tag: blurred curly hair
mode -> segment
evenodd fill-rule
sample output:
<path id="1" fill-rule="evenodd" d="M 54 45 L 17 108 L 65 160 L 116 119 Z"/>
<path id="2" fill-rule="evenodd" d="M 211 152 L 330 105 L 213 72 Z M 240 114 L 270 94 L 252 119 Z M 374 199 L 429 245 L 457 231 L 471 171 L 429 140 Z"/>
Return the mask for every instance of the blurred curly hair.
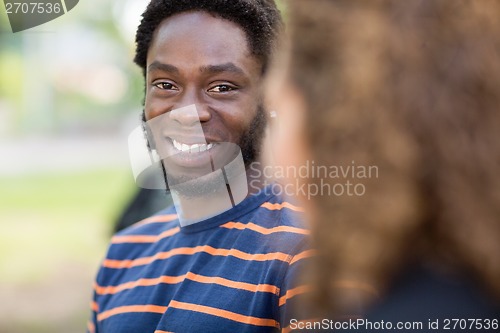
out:
<path id="1" fill-rule="evenodd" d="M 401 267 L 417 262 L 438 262 L 440 267 L 469 272 L 484 286 L 500 295 L 500 41 L 500 2 L 480 0 L 468 1 L 430 0 L 418 1 L 378 0 L 366 1 L 335 0 L 291 0 L 291 58 L 289 66 L 290 80 L 304 93 L 308 110 L 306 132 L 313 159 L 320 165 L 340 165 L 351 163 L 379 166 L 380 178 L 365 181 L 366 193 L 363 197 L 318 197 L 314 233 L 323 261 L 317 265 L 318 299 L 324 307 L 340 307 L 341 291 L 337 283 L 347 278 L 383 291 Z"/>

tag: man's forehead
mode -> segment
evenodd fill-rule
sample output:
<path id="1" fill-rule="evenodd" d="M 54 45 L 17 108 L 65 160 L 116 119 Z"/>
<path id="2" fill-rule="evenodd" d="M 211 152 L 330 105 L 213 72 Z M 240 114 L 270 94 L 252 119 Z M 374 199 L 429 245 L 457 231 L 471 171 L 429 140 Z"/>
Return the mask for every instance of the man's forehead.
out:
<path id="1" fill-rule="evenodd" d="M 209 65 L 202 65 L 197 68 L 200 73 L 214 74 L 221 73 L 230 73 L 242 75 L 246 74 L 242 68 L 231 62 L 226 63 Z M 180 69 L 172 64 L 168 64 L 157 61 L 153 61 L 152 63 L 148 65 L 148 72 L 157 71 L 170 72 L 168 73 L 180 74 Z"/>
<path id="2" fill-rule="evenodd" d="M 243 44 L 247 50 L 249 48 L 247 35 L 244 29 L 236 23 L 204 11 L 187 11 L 170 16 L 163 20 L 158 26 L 153 37 L 153 41 L 161 39 L 171 39 L 178 38 L 177 42 L 182 41 L 183 38 L 188 37 L 192 39 L 197 36 L 199 40 L 216 41 L 218 36 L 229 45 L 234 44 Z M 223 38 L 230 35 L 230 39 Z"/>
<path id="3" fill-rule="evenodd" d="M 178 71 L 183 69 L 196 70 L 206 73 L 223 72 L 231 72 L 235 74 L 241 74 L 250 71 L 249 67 L 260 66 L 260 61 L 250 51 L 245 32 L 236 23 L 199 11 L 177 14 L 163 21 L 156 31 L 148 53 L 147 62 L 147 72 L 154 70 L 164 70 L 170 72 Z"/>

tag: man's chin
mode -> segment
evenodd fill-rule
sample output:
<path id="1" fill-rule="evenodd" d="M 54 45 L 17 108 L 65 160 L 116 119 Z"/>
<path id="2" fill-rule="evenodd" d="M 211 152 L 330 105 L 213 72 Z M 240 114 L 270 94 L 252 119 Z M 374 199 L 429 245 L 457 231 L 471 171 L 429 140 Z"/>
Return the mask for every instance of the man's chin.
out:
<path id="1" fill-rule="evenodd" d="M 226 187 L 226 183 L 221 170 L 217 170 L 214 172 L 203 175 L 191 175 L 187 174 L 177 175 L 167 174 L 167 177 L 170 190 L 181 196 L 188 197 L 201 197 L 210 195 L 216 192 L 222 188 Z"/>

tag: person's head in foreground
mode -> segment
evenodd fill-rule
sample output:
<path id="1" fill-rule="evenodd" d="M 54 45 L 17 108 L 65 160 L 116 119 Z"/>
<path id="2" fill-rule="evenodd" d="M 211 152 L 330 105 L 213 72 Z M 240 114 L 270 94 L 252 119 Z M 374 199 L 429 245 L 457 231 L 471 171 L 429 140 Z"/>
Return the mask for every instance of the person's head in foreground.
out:
<path id="1" fill-rule="evenodd" d="M 250 164 L 259 159 L 267 116 L 263 108 L 262 81 L 281 26 L 281 17 L 273 1 L 266 0 L 216 1 L 192 0 L 169 1 L 154 0 L 150 4 L 138 29 L 136 38 L 137 46 L 135 61 L 143 70 L 145 81 L 145 103 L 143 116 L 144 126 L 148 133 L 149 146 L 157 152 L 162 162 L 168 189 L 172 192 L 176 206 L 182 207 L 183 216 L 191 222 L 223 211 L 240 202 L 248 193 L 245 176 Z M 212 210 L 193 213 L 193 207 L 217 207 Z M 213 200 L 212 204 L 200 206 L 199 200 Z M 228 200 L 226 183 L 232 192 Z"/>
<path id="2" fill-rule="evenodd" d="M 283 82 L 274 86 L 274 102 L 280 120 L 286 124 L 287 131 L 276 136 L 278 148 L 285 142 L 298 149 L 296 155 L 282 155 L 281 162 L 299 165 L 306 159 L 314 160 L 316 165 L 331 166 L 377 166 L 378 176 L 348 172 L 348 179 L 353 184 L 362 183 L 365 189 L 364 193 L 349 195 L 318 195 L 310 201 L 312 229 L 322 256 L 316 270 L 319 304 L 330 313 L 348 313 L 359 306 L 368 306 L 374 299 L 383 303 L 376 309 L 397 316 L 428 316 L 428 320 L 439 314 L 431 312 L 440 307 L 445 314 L 466 315 L 493 315 L 489 296 L 498 303 L 500 292 L 500 41 L 500 1 L 450 1 L 444 0 L 410 1 L 290 0 L 290 51 Z M 308 183 L 333 185 L 344 180 L 309 178 Z"/>

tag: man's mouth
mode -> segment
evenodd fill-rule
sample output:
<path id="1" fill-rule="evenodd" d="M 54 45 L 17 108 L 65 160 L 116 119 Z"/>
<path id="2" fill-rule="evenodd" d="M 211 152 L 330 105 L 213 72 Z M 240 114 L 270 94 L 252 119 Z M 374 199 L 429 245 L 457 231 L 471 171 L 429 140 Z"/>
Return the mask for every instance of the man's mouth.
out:
<path id="1" fill-rule="evenodd" d="M 173 147 L 178 151 L 184 153 L 196 153 L 208 151 L 214 147 L 214 143 L 204 144 L 206 143 L 189 144 L 181 143 L 174 139 L 172 139 Z"/>

